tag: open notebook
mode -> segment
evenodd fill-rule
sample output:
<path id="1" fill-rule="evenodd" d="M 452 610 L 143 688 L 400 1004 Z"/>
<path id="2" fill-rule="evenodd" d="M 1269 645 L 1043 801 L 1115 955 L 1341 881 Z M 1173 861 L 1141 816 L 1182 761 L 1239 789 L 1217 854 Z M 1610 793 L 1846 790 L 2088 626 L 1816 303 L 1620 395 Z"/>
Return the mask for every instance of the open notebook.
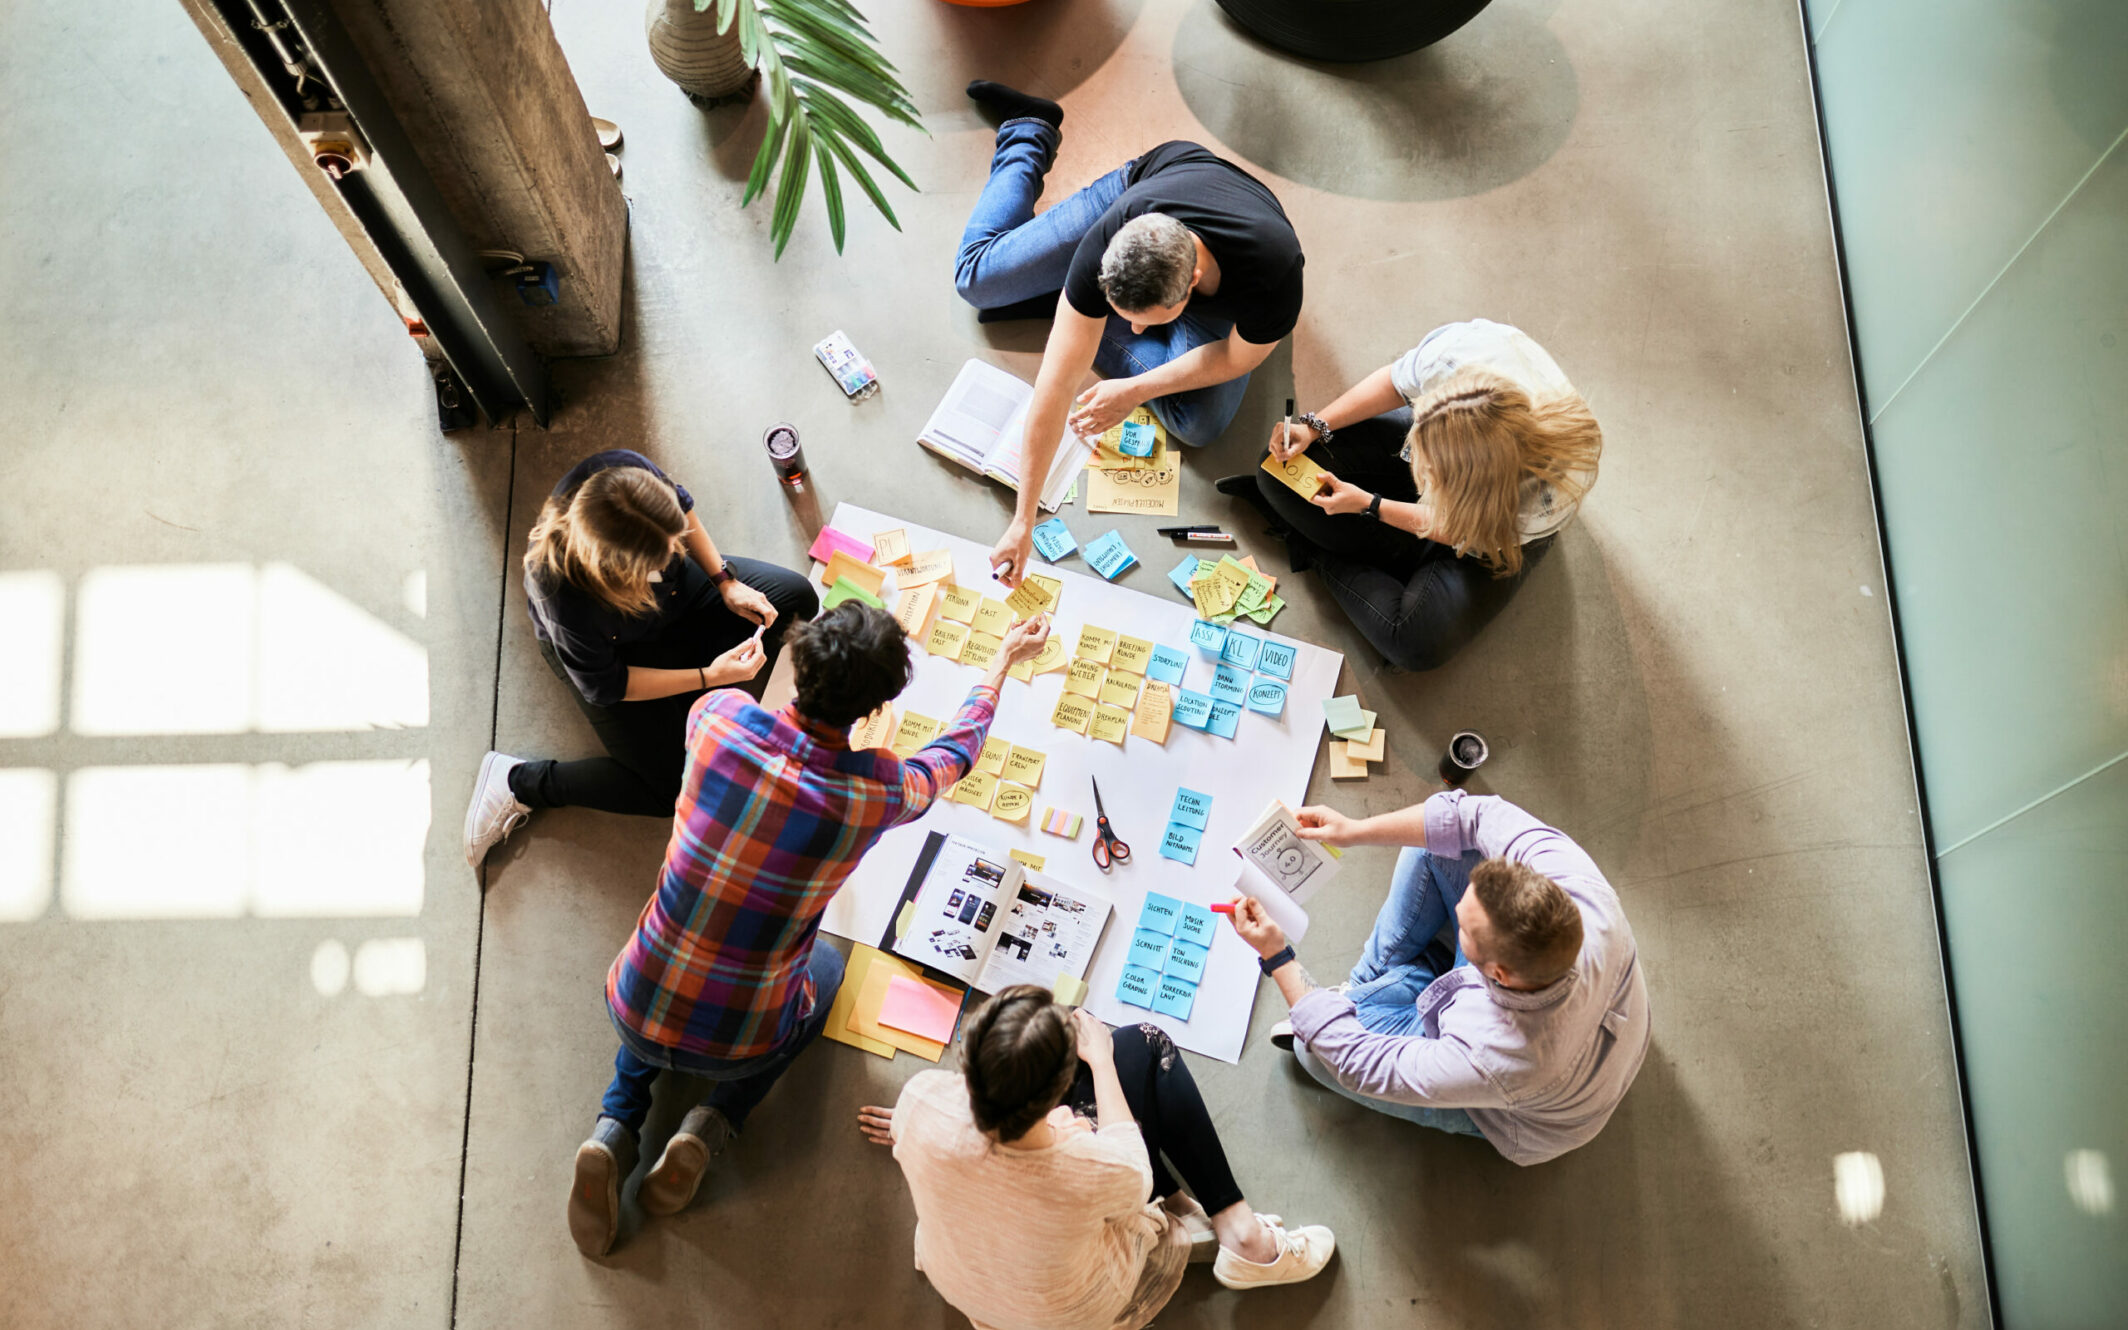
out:
<path id="1" fill-rule="evenodd" d="M 1060 974 L 1082 980 L 1114 907 L 1103 895 L 1054 881 L 999 852 L 963 837 L 931 832 L 917 860 L 885 944 L 886 948 L 990 994 L 1019 983 L 1053 989 Z"/>
<path id="2" fill-rule="evenodd" d="M 966 362 L 917 439 L 922 446 L 973 471 L 997 480 L 1016 491 L 1021 488 L 1024 427 L 1034 388 L 1009 372 L 972 358 Z M 1056 511 L 1093 447 L 1066 427 L 1040 488 L 1038 502 L 1043 511 Z"/>

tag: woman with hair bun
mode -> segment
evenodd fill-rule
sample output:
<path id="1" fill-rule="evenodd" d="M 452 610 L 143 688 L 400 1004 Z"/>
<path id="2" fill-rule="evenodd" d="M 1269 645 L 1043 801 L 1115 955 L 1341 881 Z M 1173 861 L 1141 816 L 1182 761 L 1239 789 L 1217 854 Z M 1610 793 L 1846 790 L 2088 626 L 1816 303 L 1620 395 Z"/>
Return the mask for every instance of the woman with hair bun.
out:
<path id="1" fill-rule="evenodd" d="M 527 606 L 543 659 L 567 688 L 606 749 L 606 756 L 572 761 L 526 760 L 491 751 L 483 760 L 465 825 L 466 861 L 477 868 L 488 851 L 537 808 L 573 806 L 670 819 L 685 771 L 685 728 L 692 703 L 710 689 L 737 685 L 757 694 L 791 624 L 817 613 L 818 599 L 805 575 L 770 563 L 721 555 L 698 518 L 693 497 L 639 452 L 611 450 L 592 455 L 570 470 L 551 492 L 530 532 L 524 563 Z"/>
<path id="2" fill-rule="evenodd" d="M 1022 985 L 1003 990 L 968 1017 L 962 1030 L 961 1071 L 929 1070 L 909 1080 L 894 1108 L 864 1107 L 859 1129 L 875 1143 L 890 1145 L 908 1180 L 917 1211 L 916 1262 L 944 1298 L 982 1330 L 1140 1330 L 1164 1307 L 1191 1261 L 1210 1260 L 1220 1283 L 1238 1289 L 1297 1282 L 1316 1275 L 1333 1255 L 1334 1237 L 1326 1227 L 1285 1228 L 1278 1217 L 1252 1211 L 1235 1182 L 1199 1090 L 1171 1040 L 1151 1024 L 1110 1031 L 1087 1012 L 1061 1007 L 1041 988 Z"/>
<path id="3" fill-rule="evenodd" d="M 1263 470 L 1218 481 L 1220 492 L 1248 499 L 1269 515 L 1274 531 L 1287 540 L 1295 572 L 1314 568 L 1366 639 L 1396 668 L 1421 672 L 1443 665 L 1502 610 L 1595 481 L 1603 436 L 1589 408 L 1550 355 L 1518 328 L 1482 319 L 1439 326 L 1400 359 L 1379 369 L 1322 409 L 1274 426 L 1267 454 L 1278 464 L 1305 453 L 1333 477 L 1320 493 L 1307 500 Z"/>

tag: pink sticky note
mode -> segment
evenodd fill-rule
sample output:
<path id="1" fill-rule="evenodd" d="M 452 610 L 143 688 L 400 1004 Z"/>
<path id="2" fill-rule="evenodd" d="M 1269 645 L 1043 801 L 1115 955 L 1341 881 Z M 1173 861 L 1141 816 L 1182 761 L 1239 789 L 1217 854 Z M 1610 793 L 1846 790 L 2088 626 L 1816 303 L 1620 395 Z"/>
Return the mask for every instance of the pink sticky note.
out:
<path id="1" fill-rule="evenodd" d="M 809 557 L 825 564 L 837 549 L 848 551 L 859 562 L 870 562 L 874 546 L 827 525 L 820 532 L 809 551 Z"/>
<path id="2" fill-rule="evenodd" d="M 928 984 L 907 977 L 897 976 L 890 980 L 878 1019 L 879 1023 L 941 1043 L 951 1042 L 960 1006 L 959 996 L 943 993 Z"/>

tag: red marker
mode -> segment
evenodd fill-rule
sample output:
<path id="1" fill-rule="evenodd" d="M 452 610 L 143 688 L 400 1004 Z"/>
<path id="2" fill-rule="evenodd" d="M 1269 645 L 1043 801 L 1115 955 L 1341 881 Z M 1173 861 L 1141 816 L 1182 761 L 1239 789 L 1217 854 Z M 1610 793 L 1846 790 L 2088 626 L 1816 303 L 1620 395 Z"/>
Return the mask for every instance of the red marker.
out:
<path id="1" fill-rule="evenodd" d="M 1234 903 L 1215 903 L 1209 907 L 1212 912 L 1231 916 L 1234 913 L 1235 907 Z"/>

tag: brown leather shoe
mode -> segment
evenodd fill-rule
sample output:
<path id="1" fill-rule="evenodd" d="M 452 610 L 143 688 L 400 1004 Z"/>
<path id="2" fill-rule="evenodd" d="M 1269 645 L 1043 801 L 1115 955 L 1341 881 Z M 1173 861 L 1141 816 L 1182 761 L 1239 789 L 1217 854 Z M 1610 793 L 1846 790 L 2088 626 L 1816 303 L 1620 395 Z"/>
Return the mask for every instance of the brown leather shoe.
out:
<path id="1" fill-rule="evenodd" d="M 647 1214 L 663 1216 L 677 1214 L 692 1201 L 710 1164 L 721 1155 L 737 1132 L 719 1109 L 700 1104 L 688 1113 L 638 1190 L 639 1200 Z"/>

